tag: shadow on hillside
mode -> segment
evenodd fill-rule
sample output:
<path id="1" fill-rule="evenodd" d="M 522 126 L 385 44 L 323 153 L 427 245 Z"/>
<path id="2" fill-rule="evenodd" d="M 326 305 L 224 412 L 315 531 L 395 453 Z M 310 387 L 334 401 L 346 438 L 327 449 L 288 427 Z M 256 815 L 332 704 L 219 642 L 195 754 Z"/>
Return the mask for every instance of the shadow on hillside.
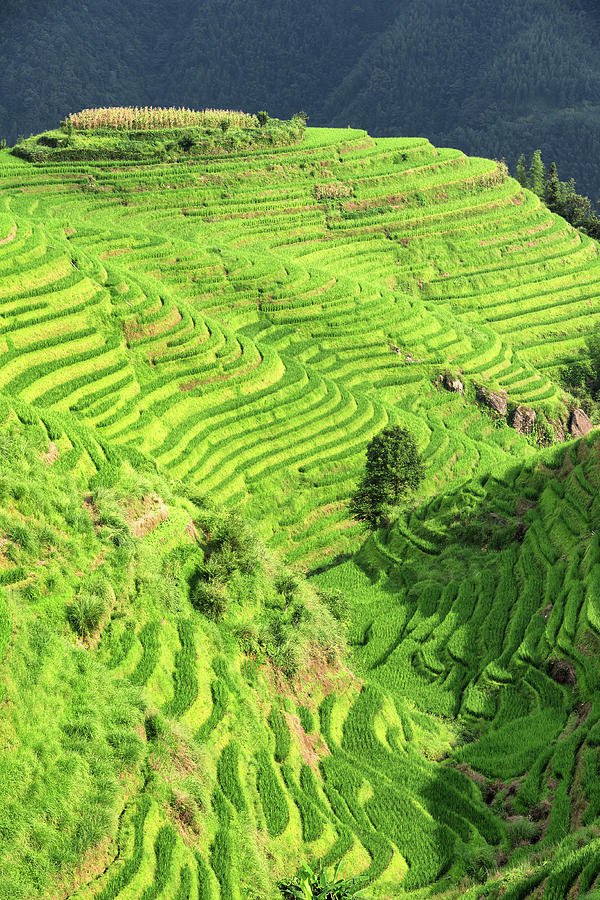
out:
<path id="1" fill-rule="evenodd" d="M 367 538 L 355 561 L 378 588 L 377 600 L 356 608 L 354 651 L 358 672 L 394 698 L 407 745 L 414 740 L 425 757 L 436 758 L 436 723 L 454 721 L 458 739 L 454 750 L 443 765 L 431 766 L 417 791 L 418 801 L 437 823 L 438 855 L 443 859 L 449 843 L 455 842 L 444 868 L 451 866 L 455 856 L 466 859 L 463 869 L 478 879 L 503 859 L 496 850 L 506 831 L 509 843 L 534 844 L 549 821 L 552 805 L 537 815 L 548 763 L 560 774 L 551 756 L 558 737 L 567 735 L 579 748 L 591 723 L 582 685 L 590 684 L 581 645 L 575 638 L 587 625 L 578 620 L 582 607 L 584 567 L 595 542 L 592 503 L 599 479 L 597 437 L 590 438 L 547 449 L 523 466 L 514 466 L 500 477 L 483 478 L 434 499 L 398 523 Z M 493 851 L 471 851 L 474 827 L 483 835 Z M 568 801 L 566 823 L 556 829 L 555 841 L 570 825 Z M 565 732 L 572 712 L 577 718 Z M 393 751 L 404 752 L 402 743 Z"/>
<path id="2" fill-rule="evenodd" d="M 306 577 L 309 578 L 322 574 L 335 568 L 345 562 L 354 558 L 354 554 L 350 552 L 344 552 L 336 554 L 336 556 L 327 562 L 306 571 Z"/>

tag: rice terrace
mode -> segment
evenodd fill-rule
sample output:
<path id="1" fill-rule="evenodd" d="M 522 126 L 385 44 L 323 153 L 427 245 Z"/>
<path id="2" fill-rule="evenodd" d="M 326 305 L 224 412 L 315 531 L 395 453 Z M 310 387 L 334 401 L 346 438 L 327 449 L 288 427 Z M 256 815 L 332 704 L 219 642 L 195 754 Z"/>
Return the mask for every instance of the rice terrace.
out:
<path id="1" fill-rule="evenodd" d="M 279 898 L 585 898 L 600 897 L 600 414 L 592 384 L 600 375 L 600 260 L 597 241 L 555 214 L 499 162 L 432 145 L 426 138 L 373 138 L 363 129 L 308 127 L 304 112 L 288 120 L 225 110 L 105 108 L 68 115 L 56 128 L 0 151 L 0 900 L 275 900 Z M 380 435 L 411 435 L 423 472 L 397 505 L 367 524 L 351 512 L 368 451 Z"/>

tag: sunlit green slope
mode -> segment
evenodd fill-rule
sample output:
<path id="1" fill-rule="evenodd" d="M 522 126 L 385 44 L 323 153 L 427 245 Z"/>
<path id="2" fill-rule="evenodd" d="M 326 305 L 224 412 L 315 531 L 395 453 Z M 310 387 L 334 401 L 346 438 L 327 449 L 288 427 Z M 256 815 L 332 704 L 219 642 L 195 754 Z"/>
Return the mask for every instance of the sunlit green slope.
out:
<path id="1" fill-rule="evenodd" d="M 343 639 L 340 623 L 304 581 L 293 578 L 256 540 L 249 528 L 198 496 L 171 487 L 150 460 L 116 454 L 73 420 L 0 398 L 1 584 L 0 648 L 2 659 L 0 738 L 0 897 L 209 897 L 272 896 L 275 874 L 293 873 L 302 838 L 301 811 L 309 818 L 313 845 L 335 857 L 336 838 L 348 853 L 351 844 L 323 796 L 317 761 L 328 751 L 312 723 L 327 686 L 340 687 L 355 699 L 362 686 L 339 662 Z M 362 864 L 367 857 L 357 849 L 346 865 Z M 264 854 L 267 844 L 277 856 L 273 867 Z M 302 785 L 315 792 L 314 803 L 304 797 Z"/>
<path id="2" fill-rule="evenodd" d="M 600 871 L 598 828 L 598 650 L 600 646 L 598 517 L 599 453 L 596 438 L 547 452 L 538 461 L 495 478 L 475 480 L 366 543 L 357 560 L 332 567 L 309 584 L 285 571 L 244 525 L 198 495 L 170 484 L 148 459 L 116 453 L 74 421 L 3 398 L 0 449 L 3 607 L 1 620 L 2 684 L 0 811 L 2 864 L 1 897 L 162 898 L 276 898 L 275 881 L 293 872 L 301 858 L 316 857 L 350 875 L 364 874 L 365 896 L 527 896 L 564 897 L 572 884 L 591 887 Z M 97 606 L 90 637 L 77 637 L 81 622 L 89 621 Z"/>
<path id="3" fill-rule="evenodd" d="M 140 447 L 168 468 L 173 477 L 190 479 L 261 520 L 264 537 L 306 566 L 356 543 L 356 531 L 348 528 L 344 509 L 368 439 L 390 420 L 413 428 L 436 476 L 425 489 L 435 493 L 450 480 L 505 467 L 529 449 L 522 438 L 504 429 L 497 432 L 473 405 L 440 390 L 434 379 L 446 368 L 507 390 L 511 400 L 536 406 L 553 418 L 560 394 L 552 380 L 552 366 L 576 354 L 596 318 L 597 248 L 508 178 L 500 164 L 434 148 L 424 139 L 377 139 L 353 130 L 308 129 L 302 144 L 261 152 L 143 165 L 134 162 L 26 164 L 5 153 L 0 158 L 0 192 L 8 242 L 0 248 L 3 355 L 0 359 L 0 385 L 37 405 L 76 411 L 113 443 Z"/>
<path id="4" fill-rule="evenodd" d="M 597 763 L 596 721 L 598 464 L 595 438 L 545 451 L 476 401 L 475 384 L 507 392 L 508 405 L 535 409 L 545 441 L 567 426 L 570 400 L 555 382 L 556 366 L 578 356 L 599 317 L 597 245 L 551 214 L 497 163 L 435 148 L 424 139 L 372 139 L 362 130 L 308 129 L 301 144 L 185 160 L 27 163 L 0 152 L 0 351 L 2 508 L 0 570 L 5 593 L 0 822 L 1 896 L 193 900 L 277 897 L 276 882 L 309 856 L 341 864 L 344 875 L 365 875 L 365 896 L 537 896 L 562 897 L 581 874 L 582 893 L 596 878 Z M 426 458 L 427 476 L 414 510 L 368 540 L 355 560 L 330 565 L 340 553 L 358 550 L 363 538 L 346 507 L 370 438 L 389 422 L 409 426 Z M 321 572 L 312 583 L 282 567 L 282 557 L 294 568 Z M 462 380 L 464 394 L 444 389 L 444 372 Z"/>

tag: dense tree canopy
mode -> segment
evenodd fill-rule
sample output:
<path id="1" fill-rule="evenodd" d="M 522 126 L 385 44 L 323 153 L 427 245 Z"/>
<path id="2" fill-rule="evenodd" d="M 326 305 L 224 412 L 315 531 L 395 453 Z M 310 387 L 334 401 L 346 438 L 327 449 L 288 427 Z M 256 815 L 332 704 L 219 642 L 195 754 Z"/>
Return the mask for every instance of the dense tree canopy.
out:
<path id="1" fill-rule="evenodd" d="M 594 204 L 590 198 L 577 192 L 574 178 L 564 182 L 559 180 L 557 164 L 553 162 L 547 172 L 539 149 L 533 153 L 528 170 L 525 165 L 525 158 L 523 153 L 516 164 L 516 178 L 524 187 L 528 188 L 538 195 L 552 211 L 560 215 L 573 225 L 600 241 L 600 218 L 594 210 Z"/>
<path id="2" fill-rule="evenodd" d="M 481 0 L 357 0 L 352 5 L 336 0 L 323 4 L 313 0 L 260 0 L 173 0 L 167 5 L 157 0 L 132 0 L 124 5 L 112 0 L 92 0 L 85 5 L 68 0 L 58 4 L 4 0 L 0 10 L 0 136 L 13 144 L 18 135 L 41 131 L 56 124 L 65 114 L 87 106 L 137 104 L 231 107 L 256 111 L 263 108 L 284 119 L 303 106 L 314 124 L 363 126 L 373 134 L 423 134 L 440 145 L 457 146 L 471 154 L 505 157 L 512 168 L 522 150 L 529 156 L 536 148 L 574 176 L 580 188 L 595 200 L 600 194 L 597 160 L 600 143 L 600 59 L 596 51 L 600 34 L 600 10 L 593 0 L 533 0 L 529 2 Z"/>

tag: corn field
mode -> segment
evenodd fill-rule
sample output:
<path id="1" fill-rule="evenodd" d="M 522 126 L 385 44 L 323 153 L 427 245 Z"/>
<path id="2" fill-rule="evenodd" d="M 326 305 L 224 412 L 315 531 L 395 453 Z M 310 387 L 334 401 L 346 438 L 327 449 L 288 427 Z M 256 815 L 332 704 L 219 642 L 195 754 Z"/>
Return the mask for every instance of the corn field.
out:
<path id="1" fill-rule="evenodd" d="M 132 131 L 141 131 L 157 129 L 172 129 L 188 127 L 201 127 L 208 128 L 219 127 L 224 120 L 229 126 L 247 128 L 257 125 L 256 116 L 240 111 L 209 109 L 199 111 L 180 107 L 159 108 L 153 107 L 107 107 L 85 109 L 77 113 L 70 114 L 65 120 L 66 126 L 78 130 L 95 130 L 107 128 Z"/>

